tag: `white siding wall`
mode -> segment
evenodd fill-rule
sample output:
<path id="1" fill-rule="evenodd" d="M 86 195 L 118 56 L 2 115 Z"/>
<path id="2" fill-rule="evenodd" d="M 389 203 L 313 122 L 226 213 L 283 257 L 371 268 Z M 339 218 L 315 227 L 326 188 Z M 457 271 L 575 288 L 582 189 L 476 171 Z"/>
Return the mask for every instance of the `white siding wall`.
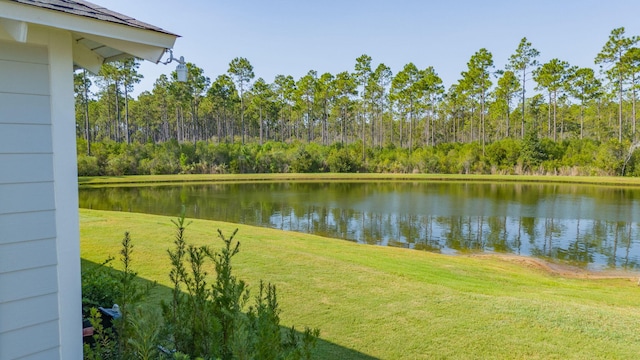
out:
<path id="1" fill-rule="evenodd" d="M 15 43 L 0 40 L 0 359 L 28 358 L 33 359 L 55 359 L 60 357 L 60 339 L 58 279 L 58 250 L 56 226 L 56 205 L 54 181 L 54 157 L 53 153 L 50 60 L 48 47 Z"/>
<path id="2" fill-rule="evenodd" d="M 0 20 L 8 19 L 0 25 L 0 359 L 82 359 L 82 336 L 78 196 L 73 87 L 73 59 L 90 66 L 98 65 L 102 59 L 75 45 L 70 31 L 88 32 L 114 46 L 129 49 L 135 54 L 143 48 L 158 56 L 175 41 L 174 35 L 162 35 L 78 16 L 68 16 L 56 11 L 40 10 L 33 6 L 0 0 Z"/>

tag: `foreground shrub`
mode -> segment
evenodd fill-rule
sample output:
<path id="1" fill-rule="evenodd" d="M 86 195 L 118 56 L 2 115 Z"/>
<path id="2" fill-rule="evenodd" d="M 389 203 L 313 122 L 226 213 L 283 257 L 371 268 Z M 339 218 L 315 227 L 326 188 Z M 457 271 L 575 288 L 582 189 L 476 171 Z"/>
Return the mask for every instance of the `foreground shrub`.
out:
<path id="1" fill-rule="evenodd" d="M 83 313 L 88 314 L 90 308 L 95 307 L 111 307 L 115 301 L 117 294 L 117 289 L 118 281 L 113 274 L 114 271 L 110 263 L 115 259 L 110 257 L 102 263 L 94 266 L 85 267 L 82 272 L 81 276 L 82 284 L 82 297 Z"/>
<path id="2" fill-rule="evenodd" d="M 168 251 L 172 267 L 169 277 L 173 285 L 172 299 L 169 303 L 163 302 L 162 306 L 165 323 L 173 351 L 204 358 L 237 359 L 298 359 L 309 358 L 310 350 L 314 347 L 319 331 L 306 329 L 304 335 L 300 336 L 291 328 L 288 338 L 282 338 L 279 322 L 279 311 L 275 285 L 261 283 L 254 305 L 250 306 L 248 312 L 244 312 L 250 296 L 246 283 L 232 275 L 231 259 L 239 252 L 240 244 L 234 240 L 236 231 L 227 239 L 219 230 L 219 237 L 224 245 L 217 253 L 208 246 L 197 246 L 186 243 L 184 235 L 185 227 L 184 216 L 175 221 L 176 229 L 174 249 Z M 212 265 L 215 272 L 215 282 L 209 285 L 206 278 L 207 271 Z"/>
<path id="3" fill-rule="evenodd" d="M 112 258 L 83 272 L 83 306 L 87 307 L 85 315 L 93 327 L 92 342 L 84 346 L 84 359 L 153 359 L 164 358 L 187 359 L 309 359 L 320 331 L 308 329 L 299 334 L 293 327 L 284 333 L 280 326 L 280 314 L 275 285 L 261 281 L 252 305 L 248 305 L 250 298 L 249 290 L 245 282 L 232 274 L 231 260 L 239 252 L 240 244 L 234 240 L 237 230 L 227 239 L 219 230 L 219 236 L 224 245 L 218 252 L 207 246 L 196 246 L 185 242 L 185 218 L 181 217 L 173 223 L 177 226 L 173 250 L 168 250 L 171 266 L 169 277 L 174 287 L 170 301 L 161 303 L 162 314 L 153 307 L 140 305 L 155 284 L 142 285 L 132 267 L 133 246 L 130 236 L 126 232 L 121 244 L 120 258 L 121 270 L 116 272 L 111 266 Z M 120 317 L 112 320 L 112 327 L 105 325 L 104 319 L 97 307 L 111 307 L 114 302 L 119 305 Z M 208 274 L 211 270 L 215 272 L 215 282 L 208 284 Z"/>
<path id="4" fill-rule="evenodd" d="M 89 320 L 94 330 L 93 341 L 93 346 L 85 345 L 84 353 L 86 359 L 140 359 L 140 353 L 151 354 L 149 342 L 154 342 L 156 348 L 160 328 L 158 323 L 151 329 L 146 327 L 151 323 L 148 309 L 141 308 L 140 304 L 156 284 L 152 283 L 143 286 L 138 280 L 137 274 L 132 267 L 132 258 L 133 246 L 129 233 L 125 233 L 121 243 L 120 260 L 122 268 L 119 272 L 107 265 L 115 258 L 109 258 L 102 264 L 83 275 L 83 305 L 93 305 L 89 310 Z M 102 317 L 95 306 L 110 307 L 114 304 L 118 304 L 120 318 L 111 319 L 112 328 L 104 326 Z M 150 338 L 150 334 L 156 333 L 156 337 Z M 99 285 L 104 288 L 98 290 Z"/>

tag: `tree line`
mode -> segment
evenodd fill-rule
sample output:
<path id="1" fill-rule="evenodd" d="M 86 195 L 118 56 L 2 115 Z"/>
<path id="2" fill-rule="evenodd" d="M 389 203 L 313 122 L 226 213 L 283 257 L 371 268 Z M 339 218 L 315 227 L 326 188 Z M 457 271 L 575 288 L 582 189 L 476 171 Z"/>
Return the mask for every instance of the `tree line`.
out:
<path id="1" fill-rule="evenodd" d="M 271 83 L 256 77 L 250 61 L 240 57 L 231 60 L 227 73 L 217 76 L 213 81 L 195 64 L 187 62 L 188 80 L 178 83 L 176 73 L 159 76 L 151 91 L 144 91 L 134 98 L 130 95 L 142 77 L 137 59 L 105 64 L 96 76 L 83 71 L 75 73 L 77 136 L 82 139 L 79 150 L 82 160 L 98 167 L 101 173 L 110 172 L 95 153 L 94 145 L 102 150 L 119 148 L 118 152 L 101 156 L 120 156 L 122 148 L 109 143 L 124 144 L 129 150 L 148 143 L 157 149 L 178 146 L 197 148 L 198 141 L 222 149 L 245 148 L 244 153 L 252 152 L 248 145 L 261 147 L 268 143 L 284 143 L 277 146 L 296 154 L 310 144 L 321 146 L 323 155 L 347 149 L 355 172 L 377 170 L 379 155 L 391 150 L 409 159 L 415 151 L 436 153 L 448 148 L 477 150 L 474 172 L 493 172 L 513 162 L 522 169 L 540 173 L 540 164 L 546 164 L 544 171 L 557 173 L 562 166 L 581 167 L 581 173 L 629 174 L 627 164 L 633 168 L 635 159 L 632 155 L 638 141 L 636 103 L 640 79 L 640 36 L 627 36 L 623 27 L 613 30 L 594 60 L 599 69 L 577 67 L 557 58 L 539 63 L 540 52 L 524 37 L 503 69 L 495 69 L 492 53 L 483 47 L 472 55 L 459 80 L 447 89 L 433 67 L 422 69 L 410 62 L 395 74 L 383 63 L 377 64 L 366 54 L 356 58 L 353 70 L 332 74 L 311 70 L 299 79 L 279 74 Z M 615 169 L 605 169 L 592 162 L 605 151 L 615 160 Z M 576 146 L 591 163 L 564 163 L 575 154 L 560 153 Z M 509 162 L 494 160 L 496 148 L 509 148 L 500 153 L 519 151 Z M 231 168 L 231 160 L 239 161 L 238 155 L 229 150 L 230 161 L 219 166 Z M 201 159 L 185 155 L 192 165 L 202 163 Z M 398 171 L 422 171 L 413 166 L 405 166 Z M 536 91 L 530 95 L 526 90 L 532 81 Z M 324 166 L 329 171 L 328 158 L 323 158 Z M 238 171 L 257 171 L 240 167 Z"/>

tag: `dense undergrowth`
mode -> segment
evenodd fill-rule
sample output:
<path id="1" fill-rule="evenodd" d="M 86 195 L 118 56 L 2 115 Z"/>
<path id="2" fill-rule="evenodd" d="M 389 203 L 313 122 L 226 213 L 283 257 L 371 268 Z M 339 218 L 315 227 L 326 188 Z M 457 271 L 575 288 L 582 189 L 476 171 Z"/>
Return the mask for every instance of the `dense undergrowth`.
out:
<path id="1" fill-rule="evenodd" d="M 262 145 L 255 143 L 220 143 L 200 141 L 196 143 L 171 141 L 155 144 L 105 142 L 92 144 L 92 154 L 87 156 L 86 143 L 79 138 L 78 145 L 78 171 L 80 176 L 102 176 L 178 174 L 306 173 L 398 173 L 560 175 L 585 176 L 640 176 L 640 153 L 629 153 L 630 144 L 613 140 L 603 142 L 587 139 L 577 139 L 558 142 L 529 136 L 522 140 L 514 139 L 505 139 L 491 143 L 483 149 L 480 143 L 447 143 L 429 147 L 420 147 L 412 150 L 390 146 L 381 148 L 367 148 L 363 151 L 361 142 L 344 146 L 339 143 L 327 146 L 311 143 L 295 143 L 267 142 Z"/>

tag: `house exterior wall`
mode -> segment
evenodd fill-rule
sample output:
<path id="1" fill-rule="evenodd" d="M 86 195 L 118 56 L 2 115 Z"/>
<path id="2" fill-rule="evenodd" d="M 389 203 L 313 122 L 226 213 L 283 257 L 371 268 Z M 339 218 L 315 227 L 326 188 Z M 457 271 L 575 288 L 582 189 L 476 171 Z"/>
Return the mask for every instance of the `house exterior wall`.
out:
<path id="1" fill-rule="evenodd" d="M 72 37 L 67 31 L 31 26 L 27 42 L 19 43 L 0 33 L 0 359 L 82 359 L 80 269 L 75 131 L 73 88 Z"/>

